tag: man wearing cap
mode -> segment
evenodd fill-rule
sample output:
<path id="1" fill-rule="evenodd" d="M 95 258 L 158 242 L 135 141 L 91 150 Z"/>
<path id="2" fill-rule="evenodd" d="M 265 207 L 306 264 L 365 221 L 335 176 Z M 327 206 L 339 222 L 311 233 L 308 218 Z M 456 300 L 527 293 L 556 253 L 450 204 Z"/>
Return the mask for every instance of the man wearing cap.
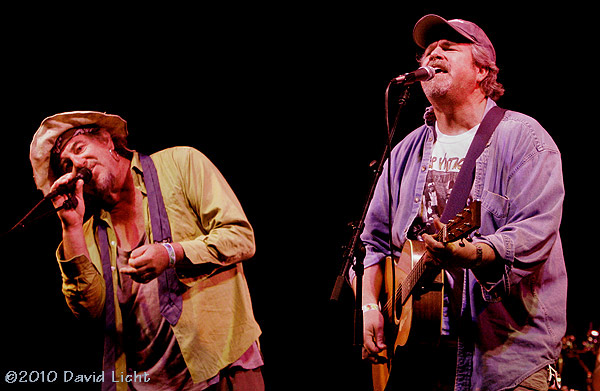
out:
<path id="1" fill-rule="evenodd" d="M 51 200 L 59 208 L 67 198 L 73 201 L 58 213 L 62 226 L 63 240 L 56 253 L 63 280 L 62 288 L 68 305 L 77 317 L 100 319 L 105 325 L 103 372 L 103 389 L 170 390 L 264 390 L 260 368 L 263 364 L 258 344 L 260 329 L 254 318 L 246 280 L 241 262 L 253 256 L 255 250 L 253 231 L 235 195 L 214 165 L 202 154 L 193 148 L 183 147 L 170 148 L 148 156 L 127 149 L 127 123 L 119 116 L 89 111 L 59 113 L 44 120 L 35 135 L 31 145 L 30 157 L 37 186 L 45 195 L 72 181 L 76 174 L 85 168 L 91 172 L 90 181 L 78 180 L 71 194 L 59 195 Z"/>
<path id="2" fill-rule="evenodd" d="M 430 235 L 442 227 L 437 210 L 442 213 L 455 180 L 482 121 L 494 107 L 504 90 L 497 80 L 496 52 L 486 34 L 474 23 L 458 19 L 446 20 L 436 15 L 427 15 L 416 23 L 413 35 L 416 44 L 424 49 L 420 64 L 438 69 L 433 79 L 420 83 L 431 105 L 426 111 L 425 124 L 412 132 L 395 147 L 391 154 L 392 238 L 396 256 L 407 239 L 425 241 L 427 262 L 444 268 L 445 283 L 441 345 L 436 352 L 423 354 L 418 349 L 402 348 L 391 373 L 386 389 L 453 390 L 548 390 L 549 373 L 561 349 L 561 339 L 566 329 L 566 296 L 567 280 L 559 232 L 564 194 L 560 152 L 549 135 L 535 119 L 514 111 L 505 111 L 476 160 L 469 200 L 481 200 L 481 226 L 472 240 L 443 244 Z M 364 354 L 371 359 L 395 341 L 385 340 L 383 329 L 384 319 L 377 306 L 383 278 L 382 261 L 389 252 L 388 176 L 385 168 L 371 203 L 361 238 L 366 248 L 363 296 L 364 309 Z M 425 204 L 424 192 L 438 194 L 435 210 Z"/>

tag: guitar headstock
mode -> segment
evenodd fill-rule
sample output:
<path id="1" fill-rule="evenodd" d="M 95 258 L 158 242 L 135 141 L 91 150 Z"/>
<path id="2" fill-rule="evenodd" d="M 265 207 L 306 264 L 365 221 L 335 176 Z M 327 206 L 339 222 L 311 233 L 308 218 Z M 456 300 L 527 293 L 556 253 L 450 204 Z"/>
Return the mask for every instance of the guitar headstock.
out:
<path id="1" fill-rule="evenodd" d="M 453 219 L 449 220 L 444 229 L 440 233 L 440 241 L 446 243 L 467 237 L 470 233 L 480 227 L 481 211 L 481 201 L 477 200 L 473 200 L 463 211 L 456 215 Z"/>

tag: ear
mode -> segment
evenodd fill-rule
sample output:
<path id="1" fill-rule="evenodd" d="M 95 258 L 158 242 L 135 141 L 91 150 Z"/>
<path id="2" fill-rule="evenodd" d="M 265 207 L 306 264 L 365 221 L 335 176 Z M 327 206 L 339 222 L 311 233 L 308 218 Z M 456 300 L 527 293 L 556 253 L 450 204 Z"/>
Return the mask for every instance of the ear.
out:
<path id="1" fill-rule="evenodd" d="M 479 67 L 477 69 L 477 82 L 480 83 L 486 78 L 489 73 L 489 68 Z"/>

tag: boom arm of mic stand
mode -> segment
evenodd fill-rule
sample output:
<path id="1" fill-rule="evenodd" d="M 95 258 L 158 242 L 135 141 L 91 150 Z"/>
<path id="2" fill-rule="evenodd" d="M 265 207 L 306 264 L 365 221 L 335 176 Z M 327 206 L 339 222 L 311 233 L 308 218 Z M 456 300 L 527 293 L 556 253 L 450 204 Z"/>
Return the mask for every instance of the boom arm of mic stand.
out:
<path id="1" fill-rule="evenodd" d="M 404 86 L 403 92 L 399 100 L 399 105 L 394 122 L 393 126 L 388 133 L 388 139 L 381 158 L 379 161 L 371 187 L 364 205 L 359 223 L 353 227 L 353 234 L 349 244 L 346 248 L 344 256 L 344 263 L 336 280 L 332 293 L 330 297 L 330 301 L 337 302 L 340 296 L 344 281 L 348 281 L 346 277 L 352 264 L 356 275 L 356 292 L 354 326 L 354 346 L 363 346 L 362 293 L 362 279 L 364 272 L 364 266 L 363 262 L 365 254 L 365 249 L 360 239 L 360 235 L 363 230 L 367 213 L 386 160 L 390 161 L 391 153 L 391 145 L 397 126 L 401 110 L 405 105 L 409 96 L 408 90 L 409 86 Z M 389 128 L 387 104 L 389 87 L 392 84 L 391 81 L 386 90 L 386 122 Z"/>
<path id="2" fill-rule="evenodd" d="M 33 214 L 44 202 L 49 200 L 49 198 L 45 197 L 36 204 L 25 216 L 8 231 L 0 235 L 2 237 L 9 234 L 13 232 L 19 228 L 23 229 L 28 224 L 41 219 L 49 215 L 57 212 L 63 209 L 73 209 L 77 207 L 78 201 L 74 194 L 68 194 L 66 199 L 61 206 L 57 207 L 38 216 L 33 217 Z"/>

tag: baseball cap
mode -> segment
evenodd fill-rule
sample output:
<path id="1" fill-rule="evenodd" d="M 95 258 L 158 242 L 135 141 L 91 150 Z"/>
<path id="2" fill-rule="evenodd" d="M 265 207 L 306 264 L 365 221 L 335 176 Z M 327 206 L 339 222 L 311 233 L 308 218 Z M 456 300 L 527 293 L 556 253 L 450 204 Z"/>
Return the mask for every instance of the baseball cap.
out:
<path id="1" fill-rule="evenodd" d="M 437 15 L 430 14 L 421 18 L 415 25 L 413 31 L 413 39 L 418 46 L 424 49 L 430 44 L 442 39 L 447 39 L 454 42 L 463 43 L 471 43 L 479 45 L 486 51 L 495 64 L 496 56 L 495 50 L 491 42 L 483 30 L 473 22 L 460 19 L 447 20 Z"/>

